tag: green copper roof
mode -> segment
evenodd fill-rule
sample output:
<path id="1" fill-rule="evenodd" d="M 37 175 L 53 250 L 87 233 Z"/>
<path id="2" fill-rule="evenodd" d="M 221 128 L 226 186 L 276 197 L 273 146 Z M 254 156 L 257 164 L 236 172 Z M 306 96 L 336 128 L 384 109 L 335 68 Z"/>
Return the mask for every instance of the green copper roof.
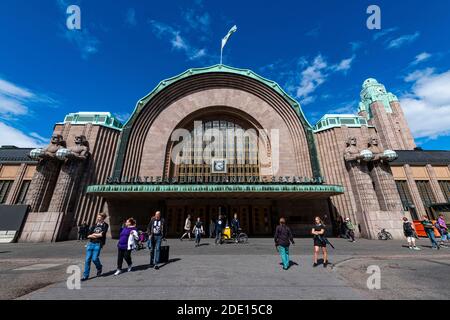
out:
<path id="1" fill-rule="evenodd" d="M 70 113 L 66 115 L 64 120 L 62 124 L 66 123 L 77 124 L 85 124 L 90 123 L 104 126 L 119 130 L 123 127 L 123 124 L 115 117 L 110 113 L 108 112 L 79 112 L 75 113 Z"/>
<path id="2" fill-rule="evenodd" d="M 172 84 L 188 77 L 201 74 L 214 73 L 226 73 L 239 75 L 254 79 L 266 85 L 274 90 L 289 103 L 296 113 L 305 130 L 309 148 L 313 173 L 315 177 L 321 176 L 320 169 L 314 137 L 313 127 L 308 121 L 300 107 L 300 103 L 283 90 L 276 82 L 269 80 L 248 69 L 241 69 L 220 64 L 207 67 L 189 69 L 179 75 L 163 80 L 147 95 L 138 101 L 131 116 L 124 125 L 122 134 L 120 141 L 113 175 L 116 177 L 121 175 L 125 152 L 130 132 L 135 120 L 136 120 L 143 109 L 150 100 L 160 92 Z"/>
<path id="3" fill-rule="evenodd" d="M 178 75 L 161 81 L 149 94 L 139 100 L 133 112 L 133 115 L 139 113 L 144 106 L 159 92 L 168 86 L 182 79 L 195 75 L 221 72 L 242 75 L 256 80 L 270 87 L 281 95 L 294 109 L 300 118 L 300 119 L 308 128 L 312 128 L 311 124 L 309 123 L 302 110 L 298 101 L 297 101 L 282 89 L 279 84 L 271 80 L 265 78 L 248 69 L 243 69 L 227 66 L 222 64 L 219 64 L 208 67 L 189 69 Z M 126 127 L 129 122 L 133 120 L 133 116 L 131 116 L 125 124 Z"/>
<path id="4" fill-rule="evenodd" d="M 364 118 L 357 115 L 351 114 L 325 114 L 317 123 L 314 128 L 314 132 L 318 132 L 332 128 L 336 127 L 340 127 L 344 125 L 348 127 L 355 127 L 368 126 L 367 120 Z"/>
<path id="5" fill-rule="evenodd" d="M 362 86 L 362 90 L 360 94 L 359 112 L 363 111 L 367 113 L 368 119 L 372 118 L 372 112 L 370 109 L 370 105 L 374 102 L 378 101 L 382 103 L 387 113 L 392 113 L 392 109 L 390 103 L 394 101 L 398 101 L 398 98 L 392 93 L 387 91 L 384 85 L 380 83 L 375 79 L 370 78 L 365 80 Z"/>

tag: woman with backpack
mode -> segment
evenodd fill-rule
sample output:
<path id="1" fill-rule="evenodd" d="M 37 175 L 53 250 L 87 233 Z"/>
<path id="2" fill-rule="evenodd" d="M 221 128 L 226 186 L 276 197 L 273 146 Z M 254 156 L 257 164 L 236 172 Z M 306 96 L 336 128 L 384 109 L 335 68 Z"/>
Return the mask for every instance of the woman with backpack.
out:
<path id="1" fill-rule="evenodd" d="M 413 222 L 408 221 L 408 219 L 407 217 L 403 217 L 403 228 L 404 234 L 407 240 L 409 249 L 414 250 L 419 250 L 421 249 L 417 247 L 415 242 L 416 236 L 416 232 L 412 223 Z"/>
<path id="2" fill-rule="evenodd" d="M 323 223 L 322 219 L 320 217 L 316 217 L 315 220 L 315 224 L 312 229 L 311 234 L 313 235 L 314 247 L 314 260 L 313 267 L 317 267 L 318 265 L 318 257 L 320 249 L 321 248 L 322 249 L 323 257 L 323 267 L 326 268 L 329 263 L 328 260 L 328 255 L 326 245 L 327 247 L 327 242 L 325 238 L 325 226 Z"/>
<path id="3" fill-rule="evenodd" d="M 122 273 L 122 267 L 124 258 L 128 265 L 128 272 L 132 271 L 132 266 L 131 251 L 136 248 L 136 242 L 139 238 L 136 228 L 136 222 L 133 217 L 126 220 L 125 227 L 121 230 L 119 238 L 118 247 L 117 269 L 114 275 L 116 276 Z"/>

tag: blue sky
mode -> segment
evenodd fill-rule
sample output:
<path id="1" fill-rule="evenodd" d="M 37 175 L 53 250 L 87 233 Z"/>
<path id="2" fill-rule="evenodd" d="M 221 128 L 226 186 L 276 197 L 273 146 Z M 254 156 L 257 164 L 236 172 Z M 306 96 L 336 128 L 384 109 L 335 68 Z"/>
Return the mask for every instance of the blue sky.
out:
<path id="1" fill-rule="evenodd" d="M 450 0 L 416 1 L 335 1 L 329 0 L 301 1 L 297 0 L 287 1 L 149 1 L 1 0 L 0 6 L 0 143 L 30 146 L 46 144 L 55 123 L 63 120 L 66 113 L 80 111 L 109 111 L 126 121 L 137 101 L 152 90 L 160 80 L 180 73 L 189 68 L 209 66 L 219 62 L 220 40 L 235 23 L 239 29 L 229 40 L 224 53 L 224 64 L 249 69 L 277 82 L 299 101 L 309 121 L 314 124 L 325 113 L 356 113 L 362 81 L 373 76 L 399 97 L 417 142 L 425 149 L 450 149 Z M 69 31 L 66 26 L 66 7 L 73 4 L 81 8 L 81 31 Z M 381 30 L 370 30 L 366 27 L 367 7 L 376 3 L 381 9 Z"/>

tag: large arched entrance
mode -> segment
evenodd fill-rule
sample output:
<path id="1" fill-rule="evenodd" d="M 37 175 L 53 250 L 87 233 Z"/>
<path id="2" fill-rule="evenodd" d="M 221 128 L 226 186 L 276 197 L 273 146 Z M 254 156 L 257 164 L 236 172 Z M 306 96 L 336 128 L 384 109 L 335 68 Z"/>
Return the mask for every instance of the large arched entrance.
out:
<path id="1" fill-rule="evenodd" d="M 343 193 L 342 187 L 325 185 L 322 180 L 311 126 L 305 119 L 298 103 L 287 95 L 278 85 L 249 71 L 219 65 L 208 68 L 190 70 L 176 77 L 163 81 L 147 96 L 139 101 L 131 118 L 125 125 L 121 135 L 113 174 L 106 185 L 88 187 L 88 191 L 106 198 L 110 213 L 112 230 L 116 230 L 122 219 L 132 213 L 143 227 L 155 210 L 161 210 L 169 225 L 169 233 L 173 235 L 181 233 L 185 217 L 189 214 L 193 217 L 200 216 L 207 224 L 220 213 L 230 218 L 233 213 L 238 213 L 243 228 L 251 235 L 271 235 L 275 221 L 280 215 L 288 217 L 296 234 L 308 233 L 313 214 L 329 214 L 328 200 L 331 195 Z M 199 131 L 201 139 L 195 139 Z"/>

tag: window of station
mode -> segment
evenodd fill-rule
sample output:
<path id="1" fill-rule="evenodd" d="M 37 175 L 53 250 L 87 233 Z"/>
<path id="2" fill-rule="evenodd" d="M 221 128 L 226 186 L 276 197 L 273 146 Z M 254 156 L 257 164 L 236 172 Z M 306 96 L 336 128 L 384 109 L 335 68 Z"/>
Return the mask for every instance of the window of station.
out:
<path id="1" fill-rule="evenodd" d="M 412 197 L 409 190 L 407 183 L 407 181 L 403 180 L 397 180 L 395 181 L 396 183 L 397 189 L 399 193 L 402 204 L 404 210 L 410 212 L 413 220 L 418 220 L 417 212 L 416 211 L 414 207 Z"/>
<path id="2" fill-rule="evenodd" d="M 355 125 L 355 119 L 351 118 L 341 118 L 340 121 L 341 124 L 344 125 Z"/>
<path id="3" fill-rule="evenodd" d="M 446 197 L 447 202 L 450 202 L 450 181 L 448 180 L 441 180 L 443 181 L 439 181 L 439 184 L 445 197 Z"/>
<path id="4" fill-rule="evenodd" d="M 211 150 L 211 158 L 226 159 L 226 175 L 247 177 L 258 176 L 260 171 L 259 167 L 258 150 L 258 140 L 257 136 L 258 132 L 255 130 L 244 128 L 235 122 L 223 120 L 214 120 L 201 123 L 202 127 L 195 127 L 191 133 L 192 138 L 197 135 L 197 130 L 202 130 L 205 141 L 197 145 L 193 142 L 182 147 L 179 157 L 182 157 L 182 161 L 174 166 L 174 170 L 172 174 L 179 177 L 205 177 L 214 175 L 211 171 L 211 163 L 205 163 L 204 157 L 209 147 Z M 213 145 L 219 147 L 219 152 L 213 152 Z M 214 134 L 215 130 L 220 133 L 220 135 Z M 216 141 L 218 136 L 220 140 Z"/>
<path id="5" fill-rule="evenodd" d="M 13 180 L 0 180 L 0 204 L 4 204 L 5 203 L 12 185 L 13 184 Z"/>
<path id="6" fill-rule="evenodd" d="M 334 118 L 330 118 L 329 120 L 328 118 L 328 122 L 330 125 L 334 125 L 337 124 L 337 120 Z"/>
<path id="7" fill-rule="evenodd" d="M 22 183 L 19 194 L 16 200 L 16 204 L 25 204 L 26 195 L 27 195 L 31 181 L 29 180 L 24 180 Z"/>
<path id="8" fill-rule="evenodd" d="M 429 216 L 431 217 L 432 213 L 429 207 L 434 203 L 436 203 L 436 200 L 431 188 L 430 181 L 426 180 L 419 180 L 415 182 L 418 188 L 420 196 Z"/>

